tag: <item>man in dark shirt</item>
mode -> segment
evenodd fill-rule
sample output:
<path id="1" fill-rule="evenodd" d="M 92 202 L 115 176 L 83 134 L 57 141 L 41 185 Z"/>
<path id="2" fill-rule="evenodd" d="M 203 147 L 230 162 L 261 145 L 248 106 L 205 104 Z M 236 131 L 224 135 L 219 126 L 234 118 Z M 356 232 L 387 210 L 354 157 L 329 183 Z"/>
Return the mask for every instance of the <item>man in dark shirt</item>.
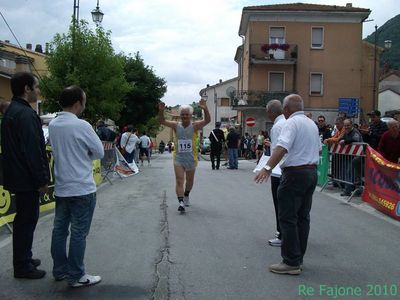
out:
<path id="1" fill-rule="evenodd" d="M 13 74 L 11 80 L 11 89 L 13 96 L 11 103 L 4 115 L 1 127 L 1 134 L 3 157 L 4 188 L 15 194 L 16 210 L 13 226 L 13 255 L 14 277 L 19 278 L 38 279 L 44 277 L 46 272 L 36 268 L 41 264 L 40 259 L 32 259 L 32 247 L 34 232 L 39 216 L 39 198 L 41 193 L 46 193 L 48 188 L 49 174 L 49 168 L 45 148 L 45 143 L 40 119 L 29 103 L 37 103 L 39 91 L 39 82 L 31 73 L 22 72 Z"/>
<path id="2" fill-rule="evenodd" d="M 385 158 L 390 161 L 394 163 L 400 163 L 400 124 L 397 120 L 392 120 L 388 122 L 388 130 L 382 136 L 378 148 L 378 152 Z"/>
<path id="3" fill-rule="evenodd" d="M 97 122 L 97 128 L 96 132 L 102 142 L 103 141 L 114 142 L 114 141 L 116 137 L 116 133 L 112 130 L 106 126 L 104 121 L 101 120 Z"/>
<path id="4" fill-rule="evenodd" d="M 228 169 L 238 169 L 238 149 L 240 146 L 240 137 L 239 132 L 238 134 L 233 126 L 229 130 L 228 137 L 227 135 L 228 148 L 229 164 Z"/>
<path id="5" fill-rule="evenodd" d="M 320 141 L 323 141 L 331 137 L 331 131 L 327 125 L 326 126 L 325 117 L 321 115 L 319 117 L 318 115 L 317 124 L 318 128 L 320 137 L 322 137 L 322 140 Z"/>
<path id="6" fill-rule="evenodd" d="M 224 134 L 222 130 L 220 128 L 221 124 L 220 122 L 216 122 L 215 127 L 216 125 L 216 128 L 212 130 L 209 136 L 209 137 L 211 144 L 210 161 L 211 159 L 212 169 L 215 170 L 215 169 L 219 170 L 220 164 L 220 159 L 222 148 L 222 146 L 225 141 Z M 216 166 L 215 163 L 215 158 L 216 160 Z"/>
<path id="7" fill-rule="evenodd" d="M 360 129 L 360 133 L 361 132 L 363 136 L 363 140 L 370 145 L 373 149 L 377 150 L 381 136 L 388 130 L 388 128 L 385 122 L 381 121 L 380 116 L 381 118 L 381 114 L 379 110 L 375 110 L 370 113 L 366 114 L 371 117 L 371 122 L 368 129 Z"/>
<path id="8" fill-rule="evenodd" d="M 352 182 L 352 184 L 348 183 L 344 184 L 344 190 L 340 195 L 346 197 L 350 196 L 353 189 L 354 189 L 354 185 L 357 186 L 360 184 L 361 179 L 362 165 L 363 167 L 362 157 L 358 156 L 342 155 L 343 163 L 339 166 L 343 168 L 344 174 L 344 180 L 348 182 Z M 344 145 L 349 145 L 353 143 L 359 143 L 363 142 L 362 136 L 358 130 L 354 127 L 352 121 L 349 119 L 344 120 L 344 125 L 345 133 L 343 137 L 339 140 L 339 144 Z"/>

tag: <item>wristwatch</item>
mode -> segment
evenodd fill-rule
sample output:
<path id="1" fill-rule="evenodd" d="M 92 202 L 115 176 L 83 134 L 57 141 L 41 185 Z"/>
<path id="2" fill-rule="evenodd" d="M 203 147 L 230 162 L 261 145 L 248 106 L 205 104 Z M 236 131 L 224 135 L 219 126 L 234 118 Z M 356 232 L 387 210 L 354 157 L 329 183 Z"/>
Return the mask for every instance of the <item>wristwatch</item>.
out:
<path id="1" fill-rule="evenodd" d="M 264 169 L 268 172 L 271 172 L 272 170 L 271 166 L 267 165 L 265 167 L 264 165 Z"/>

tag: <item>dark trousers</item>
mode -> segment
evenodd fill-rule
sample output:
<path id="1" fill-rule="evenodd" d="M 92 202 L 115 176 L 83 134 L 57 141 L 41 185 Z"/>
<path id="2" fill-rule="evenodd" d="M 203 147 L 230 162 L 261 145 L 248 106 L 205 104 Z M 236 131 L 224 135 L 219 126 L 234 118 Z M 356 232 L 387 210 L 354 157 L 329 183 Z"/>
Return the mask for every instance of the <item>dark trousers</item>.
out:
<path id="1" fill-rule="evenodd" d="M 312 196 L 317 183 L 317 170 L 316 169 L 284 170 L 278 190 L 278 207 L 280 227 L 282 235 L 281 255 L 285 264 L 292 266 L 298 266 L 303 263 L 303 258 L 306 251 L 308 238 L 310 227 L 310 212 L 312 204 Z"/>
<path id="2" fill-rule="evenodd" d="M 211 162 L 212 166 L 212 169 L 219 169 L 220 165 L 220 159 L 221 155 L 222 147 L 218 148 L 211 148 L 210 157 Z M 216 161 L 216 166 L 215 163 L 215 159 Z"/>
<path id="3" fill-rule="evenodd" d="M 29 192 L 18 192 L 15 194 L 16 206 L 16 213 L 13 224 L 13 260 L 14 270 L 18 272 L 24 272 L 34 269 L 33 265 L 29 264 L 32 257 L 32 246 L 34 233 L 39 217 L 39 192 L 35 191 Z"/>
<path id="4" fill-rule="evenodd" d="M 276 222 L 276 231 L 280 233 L 279 234 L 276 238 L 281 239 L 281 232 L 279 222 L 278 200 L 278 188 L 280 184 L 280 177 L 276 177 L 272 176 L 270 177 L 271 183 L 271 188 L 274 206 L 275 210 Z"/>

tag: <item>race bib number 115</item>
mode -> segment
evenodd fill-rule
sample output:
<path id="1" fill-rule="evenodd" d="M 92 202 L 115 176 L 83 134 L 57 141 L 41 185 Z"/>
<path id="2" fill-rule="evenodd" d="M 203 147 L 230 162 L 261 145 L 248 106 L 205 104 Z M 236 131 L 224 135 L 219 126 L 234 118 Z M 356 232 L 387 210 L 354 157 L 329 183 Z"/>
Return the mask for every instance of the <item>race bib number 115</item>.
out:
<path id="1" fill-rule="evenodd" d="M 183 153 L 188 152 L 192 152 L 192 140 L 186 139 L 182 139 L 178 140 L 178 152 Z"/>

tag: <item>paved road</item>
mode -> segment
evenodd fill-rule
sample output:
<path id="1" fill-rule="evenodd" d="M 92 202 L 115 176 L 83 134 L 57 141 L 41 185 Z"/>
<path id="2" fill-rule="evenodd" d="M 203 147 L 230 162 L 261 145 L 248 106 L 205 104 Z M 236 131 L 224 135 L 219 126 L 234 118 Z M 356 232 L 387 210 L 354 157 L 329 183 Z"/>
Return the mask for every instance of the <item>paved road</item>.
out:
<path id="1" fill-rule="evenodd" d="M 41 259 L 43 268 L 49 272 L 45 279 L 36 281 L 16 280 L 12 278 L 11 245 L 4 228 L 0 231 L 0 299 L 271 299 L 329 299 L 325 285 L 334 285 L 347 288 L 347 293 L 361 291 L 361 295 L 353 298 L 365 300 L 369 284 L 374 285 L 371 290 L 377 293 L 396 292 L 400 298 L 400 286 L 398 254 L 400 247 L 399 224 L 377 214 L 366 212 L 356 199 L 352 207 L 326 193 L 316 192 L 313 205 L 309 246 L 304 262 L 304 272 L 299 276 L 274 275 L 267 270 L 269 265 L 280 261 L 280 249 L 267 246 L 267 241 L 274 233 L 275 220 L 269 184 L 255 185 L 252 180 L 254 176 L 251 172 L 255 162 L 241 161 L 238 170 L 226 170 L 212 171 L 208 161 L 201 161 L 197 170 L 195 187 L 191 194 L 192 205 L 185 215 L 179 215 L 174 190 L 174 179 L 170 154 L 163 154 L 152 162 L 151 167 L 145 166 L 140 174 L 123 180 L 115 179 L 113 185 L 105 184 L 99 189 L 97 206 L 86 252 L 87 272 L 102 275 L 103 281 L 99 286 L 74 290 L 66 287 L 65 282 L 54 282 L 51 276 L 50 238 L 53 217 L 52 213 L 42 216 L 37 228 L 34 245 L 34 254 Z M 382 298 L 395 299 L 394 295 Z M 354 297 L 340 297 L 348 300 Z M 306 286 L 308 296 L 304 296 Z"/>

